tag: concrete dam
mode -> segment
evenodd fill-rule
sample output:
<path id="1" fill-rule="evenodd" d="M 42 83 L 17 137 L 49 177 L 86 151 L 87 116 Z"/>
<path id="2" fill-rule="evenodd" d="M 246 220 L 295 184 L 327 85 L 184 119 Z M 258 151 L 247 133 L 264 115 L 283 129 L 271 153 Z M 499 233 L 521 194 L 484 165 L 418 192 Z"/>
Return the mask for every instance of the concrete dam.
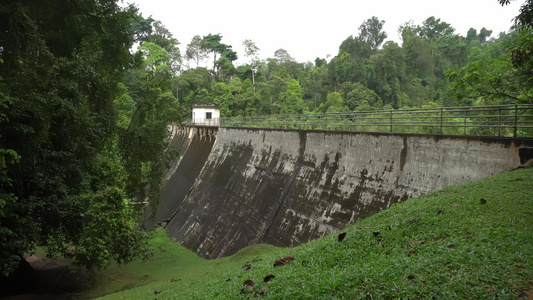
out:
<path id="1" fill-rule="evenodd" d="M 463 184 L 515 168 L 531 155 L 532 139 L 494 138 L 351 132 L 209 127 L 173 127 L 170 142 L 181 150 L 181 156 L 172 165 L 165 178 L 165 187 L 158 208 L 155 221 L 165 228 L 170 238 L 206 258 L 216 258 L 233 254 L 245 246 L 266 243 L 278 246 L 294 246 L 340 230 L 350 224 L 387 208 L 392 204 L 449 186 Z"/>

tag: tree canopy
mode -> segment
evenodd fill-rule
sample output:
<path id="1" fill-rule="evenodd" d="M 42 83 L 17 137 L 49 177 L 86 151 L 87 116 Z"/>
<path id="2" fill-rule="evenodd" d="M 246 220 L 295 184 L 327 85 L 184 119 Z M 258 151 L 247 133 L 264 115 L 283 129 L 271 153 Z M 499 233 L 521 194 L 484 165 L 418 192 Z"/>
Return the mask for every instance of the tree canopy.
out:
<path id="1" fill-rule="evenodd" d="M 125 262 L 146 253 L 144 232 L 139 221 L 141 211 L 133 203 L 143 202 L 146 195 L 156 197 L 166 156 L 166 126 L 179 119 L 176 99 L 173 95 L 172 77 L 179 68 L 180 58 L 177 42 L 161 24 L 141 17 L 133 6 L 122 7 L 114 0 L 64 1 L 4 1 L 0 7 L 0 185 L 0 272 L 6 276 L 17 267 L 24 253 L 38 247 L 44 247 L 49 254 L 68 257 L 89 268 L 106 266 L 110 261 Z M 137 55 L 130 52 L 134 42 L 141 42 Z M 135 85 L 130 94 L 127 88 Z"/>

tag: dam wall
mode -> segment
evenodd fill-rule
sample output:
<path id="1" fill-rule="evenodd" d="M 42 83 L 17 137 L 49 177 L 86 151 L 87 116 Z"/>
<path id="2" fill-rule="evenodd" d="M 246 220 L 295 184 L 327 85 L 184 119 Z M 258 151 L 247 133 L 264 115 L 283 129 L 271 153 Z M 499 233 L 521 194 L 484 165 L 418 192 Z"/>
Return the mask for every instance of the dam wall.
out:
<path id="1" fill-rule="evenodd" d="M 182 147 L 182 156 L 169 173 L 157 217 L 158 222 L 163 221 L 170 238 L 206 258 L 216 258 L 232 254 L 246 246 L 263 243 L 279 246 L 294 246 L 337 231 L 352 223 L 387 208 L 392 204 L 452 185 L 463 184 L 509 170 L 520 164 L 519 149 L 533 146 L 533 139 L 521 139 L 416 135 L 268 129 L 195 127 L 176 131 L 172 140 Z"/>
<path id="2" fill-rule="evenodd" d="M 169 126 L 170 138 L 170 148 L 179 150 L 179 155 L 177 159 L 171 163 L 168 171 L 163 179 L 164 190 L 162 191 L 161 198 L 156 207 L 155 216 L 153 216 L 151 206 L 146 206 L 145 217 L 145 227 L 150 228 L 157 224 L 166 224 L 178 210 L 181 203 L 193 186 L 205 163 L 206 162 L 216 138 L 217 127 L 203 127 L 205 128 L 192 127 L 180 128 L 176 126 Z"/>

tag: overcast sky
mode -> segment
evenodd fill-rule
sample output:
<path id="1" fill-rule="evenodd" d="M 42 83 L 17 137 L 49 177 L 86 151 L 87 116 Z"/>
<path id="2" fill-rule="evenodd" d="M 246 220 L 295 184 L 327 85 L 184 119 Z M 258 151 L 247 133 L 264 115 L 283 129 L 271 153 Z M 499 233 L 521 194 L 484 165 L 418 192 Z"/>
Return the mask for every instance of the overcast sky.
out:
<path id="1" fill-rule="evenodd" d="M 502 7 L 497 0 L 448 0 L 444 1 L 422 0 L 369 0 L 365 1 L 347 0 L 312 1 L 276 0 L 265 1 L 235 0 L 190 0 L 186 1 L 158 0 L 124 0 L 136 4 L 143 16 L 161 21 L 180 43 L 180 52 L 184 55 L 186 46 L 195 35 L 221 34 L 223 43 L 231 45 L 238 54 L 240 64 L 247 62 L 242 44 L 245 39 L 250 39 L 260 48 L 259 55 L 261 59 L 272 57 L 277 49 L 284 49 L 299 62 L 314 61 L 316 57 L 324 58 L 337 55 L 339 46 L 349 35 L 358 36 L 361 23 L 373 16 L 385 21 L 384 29 L 388 36 L 386 40 L 392 40 L 402 44 L 397 31 L 400 25 L 411 20 L 417 25 L 432 16 L 450 24 L 456 29 L 456 33 L 465 36 L 470 27 L 479 30 L 483 27 L 493 31 L 492 37 L 497 37 L 500 32 L 507 32 L 512 24 L 512 20 L 518 13 L 523 0 L 517 0 L 506 6 Z"/>

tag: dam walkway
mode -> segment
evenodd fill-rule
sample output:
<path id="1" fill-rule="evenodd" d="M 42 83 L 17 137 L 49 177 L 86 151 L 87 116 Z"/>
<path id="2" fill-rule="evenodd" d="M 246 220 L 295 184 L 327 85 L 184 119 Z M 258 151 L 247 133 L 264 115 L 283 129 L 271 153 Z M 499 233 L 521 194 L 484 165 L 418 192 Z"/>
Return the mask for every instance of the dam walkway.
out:
<path id="1" fill-rule="evenodd" d="M 381 110 L 373 111 L 359 111 L 336 113 L 285 115 L 252 116 L 240 117 L 227 117 L 215 119 L 197 119 L 193 123 L 190 119 L 183 125 L 190 126 L 244 127 L 254 128 L 316 130 L 394 133 L 447 135 L 478 136 L 511 137 L 516 138 L 533 137 L 533 104 L 514 104 L 512 105 L 457 107 L 442 107 L 415 109 Z"/>

